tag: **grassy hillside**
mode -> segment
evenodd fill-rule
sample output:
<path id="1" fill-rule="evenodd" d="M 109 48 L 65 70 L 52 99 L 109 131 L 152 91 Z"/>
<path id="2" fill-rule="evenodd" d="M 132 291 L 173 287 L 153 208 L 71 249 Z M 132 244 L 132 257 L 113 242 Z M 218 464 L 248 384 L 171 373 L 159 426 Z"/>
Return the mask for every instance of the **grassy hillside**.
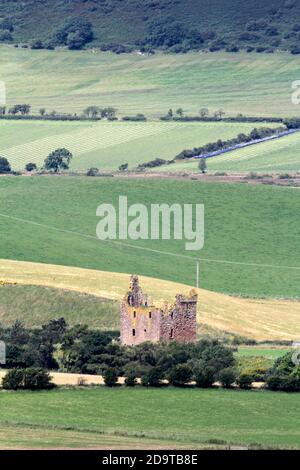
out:
<path id="1" fill-rule="evenodd" d="M 177 258 L 112 243 L 101 242 L 96 239 L 96 226 L 99 220 L 96 216 L 96 208 L 102 203 L 113 203 L 117 208 L 119 195 L 127 195 L 129 205 L 142 202 L 148 206 L 154 203 L 205 203 L 205 248 L 200 252 L 186 252 L 184 242 L 179 240 L 129 241 L 132 245 L 171 253 L 203 258 L 201 265 L 201 287 L 210 290 L 254 296 L 289 297 L 299 296 L 299 276 L 300 256 L 298 231 L 299 191 L 292 188 L 249 186 L 242 184 L 207 184 L 196 181 L 160 180 L 70 177 L 0 177 L 0 194 L 2 205 L 0 221 L 1 240 L 0 258 L 14 259 L 99 269 L 117 272 L 132 272 L 195 285 L 195 263 L 193 259 Z M 14 217 L 33 222 L 27 223 L 12 218 Z"/>
<path id="2" fill-rule="evenodd" d="M 272 172 L 282 173 L 289 172 L 300 172 L 300 161 L 299 157 L 300 147 L 300 134 L 297 133 L 280 139 L 267 142 L 230 152 L 207 160 L 207 166 L 209 171 L 244 172 L 261 172 L 265 173 Z M 171 167 L 163 166 L 157 169 L 163 172 L 172 170 L 172 172 L 181 171 L 198 171 L 199 160 L 180 161 Z"/>
<path id="3" fill-rule="evenodd" d="M 214 0 L 210 1 L 204 0 L 127 0 L 123 1 L 115 0 L 98 1 L 94 0 L 78 0 L 70 2 L 59 0 L 54 0 L 46 3 L 40 0 L 20 1 L 2 0 L 1 5 L 1 17 L 4 19 L 11 18 L 13 26 L 12 36 L 14 41 L 29 41 L 35 38 L 46 39 L 62 24 L 64 19 L 68 17 L 79 17 L 92 22 L 95 37 L 93 45 L 115 42 L 125 44 L 136 44 L 142 40 L 148 35 L 149 27 L 153 20 L 170 18 L 178 22 L 184 31 L 196 31 L 202 33 L 204 41 L 201 47 L 209 47 L 213 41 L 209 40 L 207 33 L 213 31 L 215 35 L 215 40 L 224 41 L 224 46 L 235 44 L 245 47 L 250 44 L 274 47 L 286 47 L 297 42 L 297 33 L 299 29 L 293 29 L 299 18 L 300 10 L 299 4 L 293 0 L 267 0 L 263 2 L 236 0 Z M 257 35 L 244 38 L 241 34 L 246 30 L 255 31 Z M 254 29 L 250 25 L 258 21 L 259 27 Z M 276 28 L 276 35 L 273 30 L 268 28 Z"/>
<path id="4" fill-rule="evenodd" d="M 28 326 L 39 326 L 51 318 L 64 315 L 69 323 L 86 323 L 92 327 L 108 329 L 119 329 L 118 308 L 112 303 L 103 304 L 103 298 L 120 301 L 127 290 L 130 276 L 125 274 L 53 265 L 0 260 L 0 280 L 8 282 L 18 282 L 18 287 L 4 287 L 0 289 L 0 321 L 7 325 L 17 318 L 21 318 Z M 300 334 L 299 328 L 300 302 L 281 300 L 259 300 L 236 298 L 200 289 L 199 293 L 198 314 L 198 332 L 203 333 L 203 324 L 215 330 L 225 331 L 260 340 L 296 340 Z M 177 293 L 189 294 L 190 286 L 148 277 L 141 277 L 141 284 L 156 305 L 163 305 L 164 301 L 173 302 Z"/>
<path id="5" fill-rule="evenodd" d="M 82 293 L 48 287 L 13 285 L 5 285 L 0 287 L 0 323 L 3 325 L 11 325 L 15 320 L 20 319 L 27 327 L 38 327 L 55 318 L 64 317 L 70 326 L 81 323 L 104 330 L 119 330 L 119 306 L 117 302 Z"/>
<path id="6" fill-rule="evenodd" d="M 207 107 L 212 112 L 221 108 L 229 115 L 240 113 L 251 115 L 282 116 L 299 114 L 299 106 L 292 105 L 291 96 L 292 81 L 299 79 L 300 57 L 283 54 L 210 53 L 206 54 L 157 54 L 153 56 L 141 56 L 133 54 L 119 55 L 87 51 L 42 51 L 22 50 L 4 46 L 0 48 L 0 79 L 6 83 L 8 106 L 18 103 L 30 103 L 36 113 L 42 106 L 49 111 L 75 112 L 80 113 L 89 105 L 110 106 L 116 107 L 121 115 L 134 114 L 140 111 L 151 118 L 164 115 L 171 106 L 175 110 L 181 106 L 186 113 L 198 113 L 200 108 Z"/>
<path id="7" fill-rule="evenodd" d="M 140 164 L 158 158 L 172 159 L 184 148 L 194 147 L 195 143 L 203 144 L 215 141 L 217 135 L 224 140 L 235 137 L 240 133 L 250 133 L 254 125 L 247 123 L 170 123 L 166 122 L 130 123 L 125 122 L 75 123 L 48 122 L 42 121 L 26 121 L 20 122 L 0 121 L 1 140 L 0 145 L 0 155 L 7 157 L 14 170 L 23 170 L 27 162 L 35 162 L 38 166 L 42 166 L 47 155 L 57 148 L 67 147 L 74 155 L 70 168 L 76 170 L 86 170 L 91 167 L 96 167 L 102 170 L 117 170 L 122 163 L 129 163 L 130 170 Z"/>
<path id="8" fill-rule="evenodd" d="M 298 413 L 299 399 L 297 395 L 284 393 L 222 390 L 154 389 L 137 388 L 130 390 L 126 388 L 111 389 L 103 387 L 87 390 L 59 390 L 48 392 L 33 393 L 27 392 L 1 393 L 0 438 L 0 447 L 87 447 L 100 447 L 110 446 L 120 448 L 144 448 L 148 445 L 164 447 L 166 445 L 175 448 L 185 445 L 193 448 L 218 442 L 233 444 L 290 447 L 299 448 L 299 422 Z"/>

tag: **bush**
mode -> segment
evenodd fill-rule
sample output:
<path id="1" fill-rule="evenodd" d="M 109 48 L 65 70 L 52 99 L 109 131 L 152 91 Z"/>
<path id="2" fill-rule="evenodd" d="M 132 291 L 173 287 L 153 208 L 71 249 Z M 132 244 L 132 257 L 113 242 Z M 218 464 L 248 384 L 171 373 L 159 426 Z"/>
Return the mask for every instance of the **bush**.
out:
<path id="1" fill-rule="evenodd" d="M 11 167 L 8 161 L 5 157 L 0 157 L 0 174 L 10 173 L 11 171 Z"/>
<path id="2" fill-rule="evenodd" d="M 152 367 L 151 369 L 142 376 L 142 385 L 144 386 L 159 387 L 161 384 L 162 374 L 160 369 L 156 367 Z"/>
<path id="3" fill-rule="evenodd" d="M 9 371 L 3 379 L 2 384 L 3 388 L 7 390 L 16 390 L 20 389 L 36 391 L 39 390 L 48 390 L 53 388 L 56 386 L 51 382 L 51 378 L 49 374 L 45 369 L 37 368 L 28 368 L 26 369 L 13 369 Z"/>
<path id="4" fill-rule="evenodd" d="M 129 373 L 125 379 L 125 385 L 129 387 L 133 387 L 137 384 L 137 380 L 136 375 L 133 371 Z"/>
<path id="5" fill-rule="evenodd" d="M 293 359 L 293 352 L 289 352 L 282 357 L 276 360 L 272 368 L 268 371 L 267 376 L 267 385 L 269 389 L 277 391 L 278 390 L 291 392 L 292 391 L 300 391 L 300 365 L 295 363 Z"/>
<path id="6" fill-rule="evenodd" d="M 113 387 L 117 385 L 118 377 L 116 370 L 113 368 L 109 368 L 105 371 L 104 376 L 104 381 L 106 386 Z"/>
<path id="7" fill-rule="evenodd" d="M 97 168 L 91 168 L 87 171 L 86 175 L 89 177 L 94 177 L 98 175 L 99 173 L 99 169 Z"/>
<path id="8" fill-rule="evenodd" d="M 243 373 L 239 375 L 236 381 L 238 385 L 241 389 L 250 389 L 253 381 L 253 376 L 249 374 L 245 373 Z"/>
<path id="9" fill-rule="evenodd" d="M 37 170 L 37 165 L 34 163 L 28 163 L 27 165 L 26 163 L 25 169 L 27 172 L 31 172 Z"/>
<path id="10" fill-rule="evenodd" d="M 207 388 L 212 387 L 212 386 L 214 382 L 214 372 L 213 368 L 204 366 L 205 367 L 200 368 L 195 374 L 195 376 L 196 386 L 202 388 Z"/>
<path id="11" fill-rule="evenodd" d="M 7 372 L 7 373 L 2 380 L 2 385 L 3 389 L 8 390 L 17 390 L 22 388 L 23 386 L 23 370 L 21 369 L 13 369 Z"/>
<path id="12" fill-rule="evenodd" d="M 236 374 L 235 370 L 231 367 L 227 367 L 229 368 L 225 368 L 219 372 L 219 380 L 224 388 L 229 388 L 232 386 L 236 379 Z"/>
<path id="13" fill-rule="evenodd" d="M 49 374 L 45 369 L 37 368 L 29 368 L 24 370 L 24 381 L 23 388 L 30 390 L 43 390 L 52 389 L 55 385 L 51 382 L 51 378 Z"/>
<path id="14" fill-rule="evenodd" d="M 191 381 L 192 377 L 192 371 L 190 367 L 185 364 L 179 364 L 174 367 L 171 370 L 168 378 L 171 385 L 179 387 L 183 387 L 186 384 Z"/>

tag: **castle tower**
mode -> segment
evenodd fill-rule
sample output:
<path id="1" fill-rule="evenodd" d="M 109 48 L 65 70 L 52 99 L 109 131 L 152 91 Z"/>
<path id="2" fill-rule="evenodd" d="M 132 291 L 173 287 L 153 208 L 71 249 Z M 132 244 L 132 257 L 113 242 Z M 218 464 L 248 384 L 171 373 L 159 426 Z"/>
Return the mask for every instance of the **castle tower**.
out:
<path id="1" fill-rule="evenodd" d="M 136 345 L 147 341 L 156 342 L 161 341 L 168 342 L 172 341 L 185 342 L 192 342 L 196 340 L 196 333 L 197 325 L 196 321 L 197 309 L 197 292 L 191 291 L 189 296 L 177 295 L 175 303 L 169 308 L 167 304 L 164 309 L 161 309 L 149 304 L 148 296 L 144 294 L 139 284 L 138 276 L 132 274 L 129 289 L 122 302 L 120 308 L 120 317 L 121 343 L 127 345 Z"/>

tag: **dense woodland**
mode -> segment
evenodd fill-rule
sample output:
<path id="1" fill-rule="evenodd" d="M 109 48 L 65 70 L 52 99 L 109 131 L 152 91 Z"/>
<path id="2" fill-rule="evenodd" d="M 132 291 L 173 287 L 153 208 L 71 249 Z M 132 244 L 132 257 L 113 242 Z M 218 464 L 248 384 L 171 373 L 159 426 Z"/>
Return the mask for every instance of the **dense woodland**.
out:
<path id="1" fill-rule="evenodd" d="M 20 0 L 3 0 L 1 4 L 0 21 L 0 42 L 9 43 L 35 49 L 45 48 L 50 49 L 61 46 L 71 49 L 79 49 L 89 46 L 99 46 L 104 50 L 111 50 L 117 53 L 129 52 L 137 48 L 144 52 L 153 53 L 157 48 L 177 53 L 197 50 L 237 52 L 241 49 L 251 52 L 273 52 L 279 50 L 286 50 L 294 54 L 300 53 L 299 39 L 300 35 L 300 4 L 295 0 L 268 0 L 263 2 L 235 0 L 217 0 L 210 2 L 203 0 L 76 0 L 69 2 L 58 0 L 31 0 L 24 2 Z"/>

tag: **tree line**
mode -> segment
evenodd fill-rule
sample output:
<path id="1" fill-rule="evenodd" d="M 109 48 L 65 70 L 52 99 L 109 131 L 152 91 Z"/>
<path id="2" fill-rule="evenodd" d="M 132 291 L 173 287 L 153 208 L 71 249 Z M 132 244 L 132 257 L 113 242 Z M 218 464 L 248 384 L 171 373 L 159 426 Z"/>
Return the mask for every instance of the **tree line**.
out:
<path id="1" fill-rule="evenodd" d="M 145 343 L 134 346 L 122 346 L 118 340 L 118 332 L 107 332 L 91 330 L 85 325 L 77 325 L 70 327 L 63 318 L 49 321 L 38 329 L 27 329 L 22 322 L 17 321 L 10 327 L 0 327 L 0 336 L 7 346 L 5 368 L 9 370 L 3 384 L 7 389 L 30 388 L 50 388 L 48 370 L 60 370 L 65 372 L 82 374 L 103 375 L 107 386 L 115 386 L 119 377 L 124 377 L 126 386 L 136 386 L 138 378 L 143 386 L 184 386 L 194 381 L 196 387 L 209 388 L 217 381 L 224 387 L 229 388 L 236 384 L 241 388 L 249 389 L 257 374 L 262 374 L 260 364 L 254 363 L 252 368 L 238 369 L 232 349 L 219 341 L 206 337 L 195 343 Z M 265 380 L 268 388 L 273 390 L 300 391 L 300 366 L 294 364 L 292 352 L 276 360 L 271 368 L 263 372 L 261 379 Z"/>

